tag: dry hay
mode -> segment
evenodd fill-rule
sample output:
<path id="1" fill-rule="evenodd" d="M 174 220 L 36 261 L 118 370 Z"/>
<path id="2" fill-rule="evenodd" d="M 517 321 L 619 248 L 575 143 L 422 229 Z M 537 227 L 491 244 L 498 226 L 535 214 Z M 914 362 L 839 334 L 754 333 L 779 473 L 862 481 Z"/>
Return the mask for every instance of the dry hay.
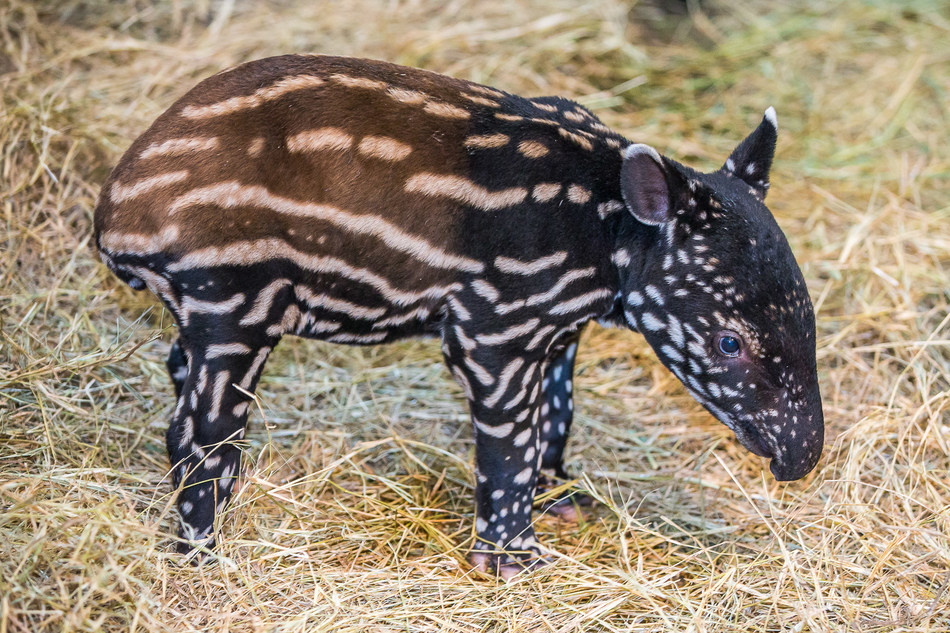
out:
<path id="1" fill-rule="evenodd" d="M 950 623 L 950 294 L 950 10 L 941 2 L 688 2 L 692 16 L 665 13 L 683 3 L 544 0 L 469 3 L 428 0 L 275 1 L 0 0 L 0 201 L 3 219 L 0 282 L 0 633 L 51 631 L 416 631 L 946 631 Z M 540 518 L 539 537 L 558 553 L 557 563 L 506 585 L 475 576 L 463 560 L 472 538 L 471 436 L 460 392 L 442 368 L 434 342 L 354 350 L 294 339 L 277 350 L 259 392 L 243 486 L 225 517 L 220 564 L 195 569 L 167 552 L 173 516 L 162 435 L 173 397 L 162 365 L 173 327 L 152 298 L 124 287 L 94 258 L 90 242 L 91 212 L 98 187 L 131 139 L 196 80 L 245 59 L 294 50 L 368 56 L 434 69 L 530 95 L 574 95 L 625 134 L 701 167 L 714 168 L 771 104 L 777 106 L 781 131 L 770 203 L 804 267 L 819 312 L 819 360 L 829 436 L 819 468 L 802 482 L 779 484 L 687 395 L 635 334 L 595 329 L 586 335 L 579 361 L 577 418 L 569 465 L 600 503 L 578 526 Z"/>

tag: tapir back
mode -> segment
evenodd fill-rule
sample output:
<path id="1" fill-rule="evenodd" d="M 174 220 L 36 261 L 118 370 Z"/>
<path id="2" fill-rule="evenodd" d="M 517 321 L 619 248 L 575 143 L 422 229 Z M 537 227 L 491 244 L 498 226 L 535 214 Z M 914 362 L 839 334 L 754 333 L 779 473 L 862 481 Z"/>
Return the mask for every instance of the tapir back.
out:
<path id="1" fill-rule="evenodd" d="M 98 242 L 105 255 L 160 254 L 177 261 L 177 267 L 254 263 L 282 256 L 331 258 L 365 266 L 376 262 L 395 283 L 448 279 L 445 272 L 478 274 L 499 255 L 529 260 L 557 250 L 604 259 L 600 216 L 620 208 L 617 191 L 595 193 L 590 186 L 606 163 L 617 171 L 623 140 L 574 103 L 555 99 L 528 100 L 468 82 L 381 62 L 317 56 L 286 56 L 252 62 L 206 79 L 171 107 L 129 149 L 103 189 L 95 219 Z"/>

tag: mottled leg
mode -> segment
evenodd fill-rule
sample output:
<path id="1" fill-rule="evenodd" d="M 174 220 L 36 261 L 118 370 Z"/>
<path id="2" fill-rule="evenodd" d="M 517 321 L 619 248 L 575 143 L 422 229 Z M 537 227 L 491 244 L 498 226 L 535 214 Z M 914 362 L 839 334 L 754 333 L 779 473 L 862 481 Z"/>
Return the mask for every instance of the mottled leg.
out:
<path id="1" fill-rule="evenodd" d="M 563 467 L 564 452 L 571 427 L 573 415 L 573 373 L 580 331 L 557 349 L 547 365 L 542 383 L 542 401 L 540 413 L 541 435 L 542 469 L 552 472 L 550 476 L 544 473 L 539 478 L 538 493 L 542 494 L 562 482 L 557 481 L 571 479 Z M 579 515 L 577 505 L 591 505 L 591 497 L 578 493 L 568 493 L 560 497 L 548 501 L 542 506 L 546 511 L 567 520 L 576 520 Z"/>
<path id="2" fill-rule="evenodd" d="M 482 420 L 474 416 L 476 428 L 476 541 L 472 561 L 483 570 L 496 571 L 506 579 L 544 560 L 532 526 L 532 506 L 540 468 L 538 454 L 539 440 L 536 416 L 527 409 L 523 409 L 515 414 L 529 412 L 522 423 L 491 423 L 486 412 L 481 412 Z M 507 435 L 501 434 L 511 429 Z"/>
<path id="3" fill-rule="evenodd" d="M 480 347 L 462 333 L 461 338 L 444 337 L 446 362 L 467 393 L 475 430 L 476 492 L 476 540 L 471 558 L 477 568 L 499 574 L 506 579 L 529 567 L 544 562 L 532 525 L 532 507 L 541 461 L 539 428 L 540 360 L 504 353 L 504 349 Z"/>
<path id="4" fill-rule="evenodd" d="M 554 354 L 547 365 L 542 382 L 541 433 L 542 468 L 553 470 L 555 477 L 568 478 L 563 466 L 563 455 L 571 427 L 573 415 L 573 375 L 578 341 L 580 334 L 578 333 Z"/>
<path id="5" fill-rule="evenodd" d="M 197 344 L 183 333 L 181 348 L 188 359 L 188 369 L 166 438 L 174 485 L 181 488 L 177 502 L 181 523 L 179 548 L 183 553 L 199 547 L 212 547 L 214 543 L 212 532 L 215 515 L 221 513 L 225 507 L 240 469 L 240 442 L 243 436 L 251 399 L 244 392 L 252 393 L 267 357 L 276 340 L 272 338 L 266 340 L 246 332 L 238 332 L 227 342 Z"/>

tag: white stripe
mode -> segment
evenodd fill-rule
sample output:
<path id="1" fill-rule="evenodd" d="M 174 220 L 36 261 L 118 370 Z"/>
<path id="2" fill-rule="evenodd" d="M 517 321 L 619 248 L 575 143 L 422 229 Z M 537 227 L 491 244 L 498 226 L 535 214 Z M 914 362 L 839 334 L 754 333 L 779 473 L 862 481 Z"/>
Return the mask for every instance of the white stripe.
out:
<path id="1" fill-rule="evenodd" d="M 682 363 L 685 360 L 681 353 L 671 346 L 667 345 L 661 345 L 661 351 L 664 355 L 668 357 L 670 361 Z"/>
<path id="2" fill-rule="evenodd" d="M 607 216 L 624 208 L 624 204 L 616 200 L 609 200 L 609 201 L 598 204 L 597 211 L 601 219 L 605 219 Z"/>
<path id="3" fill-rule="evenodd" d="M 331 79 L 348 87 L 357 88 L 362 88 L 374 90 L 382 90 L 388 88 L 388 83 L 361 77 L 355 77 L 339 73 L 330 76 Z"/>
<path id="4" fill-rule="evenodd" d="M 483 423 L 475 419 L 474 421 L 478 431 L 495 438 L 503 438 L 510 435 L 514 428 L 514 424 L 511 422 L 496 426 L 491 426 Z"/>
<path id="5" fill-rule="evenodd" d="M 248 354 L 252 351 L 250 347 L 242 343 L 236 342 L 235 343 L 219 344 L 215 344 L 209 345 L 206 349 L 206 358 L 211 359 L 227 355 L 244 355 Z"/>
<path id="6" fill-rule="evenodd" d="M 389 281 L 367 268 L 358 268 L 338 258 L 303 253 L 284 240 L 275 238 L 240 242 L 220 247 L 209 247 L 193 250 L 176 262 L 170 264 L 166 267 L 169 273 L 196 268 L 230 265 L 248 265 L 274 260 L 287 260 L 306 270 L 321 273 L 333 273 L 370 286 L 380 292 L 386 300 L 401 305 L 411 305 L 424 298 L 440 299 L 450 292 L 461 290 L 463 285 L 456 283 L 445 286 L 434 286 L 418 291 L 407 291 L 394 288 Z"/>
<path id="7" fill-rule="evenodd" d="M 224 209 L 245 206 L 264 207 L 283 214 L 324 220 L 353 233 L 373 236 L 394 250 L 404 252 L 434 267 L 478 273 L 484 271 L 484 264 L 476 260 L 451 254 L 421 238 L 405 232 L 395 225 L 375 215 L 356 214 L 331 206 L 297 201 L 270 193 L 265 187 L 254 185 L 245 186 L 238 182 L 232 181 L 195 189 L 176 199 L 169 207 L 170 215 L 190 206 L 204 204 Z"/>
<path id="8" fill-rule="evenodd" d="M 502 256 L 497 257 L 494 263 L 495 267 L 504 272 L 514 274 L 527 275 L 531 275 L 563 263 L 567 257 L 567 251 L 561 251 L 530 261 L 522 261 Z"/>
<path id="9" fill-rule="evenodd" d="M 353 145 L 353 137 L 342 129 L 331 127 L 324 127 L 318 129 L 303 131 L 286 139 L 286 147 L 288 152 L 315 152 L 321 150 L 347 150 Z"/>
<path id="10" fill-rule="evenodd" d="M 503 303 L 495 304 L 494 307 L 495 312 L 499 314 L 506 314 L 525 307 L 526 303 L 524 299 L 520 299 L 509 303 Z"/>
<path id="11" fill-rule="evenodd" d="M 526 428 L 516 436 L 513 440 L 513 446 L 520 447 L 526 444 L 529 440 L 532 434 L 533 429 L 529 426 L 530 427 Z"/>
<path id="12" fill-rule="evenodd" d="M 178 241 L 180 236 L 179 226 L 172 224 L 167 226 L 159 234 L 129 234 L 113 232 L 105 232 L 100 235 L 100 243 L 102 250 L 115 254 L 125 253 L 148 254 L 160 252 Z"/>
<path id="13" fill-rule="evenodd" d="M 528 483 L 534 474 L 534 470 L 529 466 L 520 472 L 513 478 L 513 483 L 521 485 Z"/>
<path id="14" fill-rule="evenodd" d="M 139 159 L 146 159 L 155 156 L 171 156 L 185 154 L 197 151 L 216 149 L 219 145 L 219 139 L 216 137 L 189 137 L 185 138 L 170 139 L 161 143 L 153 143 L 139 154 Z"/>
<path id="15" fill-rule="evenodd" d="M 266 332 L 268 336 L 276 337 L 281 336 L 286 333 L 299 327 L 301 312 L 299 308 L 296 304 L 289 304 L 286 308 L 278 323 L 273 323 L 267 327 Z"/>
<path id="16" fill-rule="evenodd" d="M 488 407 L 494 407 L 503 396 L 507 390 L 512 377 L 517 370 L 524 364 L 524 358 L 518 357 L 511 362 L 504 368 L 500 377 L 498 385 L 495 390 L 483 403 Z"/>
<path id="17" fill-rule="evenodd" d="M 230 378 L 230 371 L 226 370 L 222 370 L 216 374 L 212 394 L 212 406 L 209 415 L 209 419 L 212 423 L 217 420 L 219 416 L 224 392 Z"/>
<path id="18" fill-rule="evenodd" d="M 332 342 L 347 343 L 377 343 L 388 337 L 388 332 L 379 332 L 377 333 L 362 335 L 343 333 L 334 335 L 326 339 L 327 340 Z"/>
<path id="19" fill-rule="evenodd" d="M 448 301 L 449 305 L 456 317 L 460 321 L 466 321 L 471 319 L 471 314 L 465 306 L 453 295 L 448 297 Z"/>
<path id="20" fill-rule="evenodd" d="M 230 298 L 220 302 L 213 302 L 195 299 L 189 296 L 184 296 L 181 302 L 178 316 L 182 319 L 182 324 L 185 325 L 189 324 L 191 314 L 197 313 L 202 314 L 225 314 L 235 310 L 245 302 L 245 295 L 242 293 L 237 293 Z"/>
<path id="21" fill-rule="evenodd" d="M 443 117 L 457 119 L 467 119 L 471 117 L 470 112 L 466 110 L 447 103 L 431 100 L 424 105 L 423 110 L 430 114 Z"/>
<path id="22" fill-rule="evenodd" d="M 463 349 L 470 351 L 476 347 L 477 343 L 466 335 L 459 325 L 455 325 L 453 328 L 456 337 Z"/>
<path id="23" fill-rule="evenodd" d="M 470 136 L 465 139 L 463 144 L 467 147 L 472 148 L 497 148 L 506 145 L 510 139 L 507 135 L 498 133 L 489 135 L 476 135 Z"/>
<path id="24" fill-rule="evenodd" d="M 418 173 L 408 179 L 405 185 L 405 191 L 436 197 L 445 197 L 484 210 L 496 210 L 516 205 L 524 201 L 528 193 L 524 187 L 514 187 L 495 191 L 491 191 L 465 178 L 454 175 L 427 173 Z"/>
<path id="25" fill-rule="evenodd" d="M 563 291 L 568 285 L 577 280 L 596 275 L 596 267 L 588 267 L 590 268 L 578 269 L 569 271 L 562 276 L 547 292 L 533 295 L 526 300 L 526 304 L 530 306 L 548 302 L 553 299 Z"/>
<path id="26" fill-rule="evenodd" d="M 237 307 L 243 303 L 245 299 L 244 293 L 237 293 L 225 301 L 215 302 L 201 300 L 188 296 L 184 296 L 182 300 L 182 309 L 190 313 L 201 313 L 222 314 L 233 311 Z"/>
<path id="27" fill-rule="evenodd" d="M 373 158 L 390 161 L 401 161 L 408 157 L 412 151 L 412 147 L 395 139 L 383 136 L 366 136 L 360 142 L 357 149 L 360 153 Z"/>
<path id="28" fill-rule="evenodd" d="M 540 329 L 531 340 L 526 347 L 527 350 L 532 350 L 536 348 L 549 333 L 556 329 L 554 325 L 549 325 Z"/>
<path id="29" fill-rule="evenodd" d="M 685 337 L 679 320 L 674 315 L 668 315 L 669 335 L 677 347 L 682 348 L 685 346 Z"/>
<path id="30" fill-rule="evenodd" d="M 319 320 L 315 320 L 314 315 L 306 313 L 304 318 L 298 323 L 297 330 L 297 334 L 306 331 L 309 333 L 315 334 L 335 332 L 341 328 L 342 324 L 334 321 Z"/>
<path id="31" fill-rule="evenodd" d="M 526 388 L 522 387 L 522 389 L 508 402 L 503 406 L 503 410 L 507 411 L 514 407 L 518 404 L 524 399 L 527 394 Z"/>
<path id="32" fill-rule="evenodd" d="M 424 321 L 430 315 L 431 311 L 430 307 L 426 306 L 421 306 L 407 313 L 392 316 L 388 318 L 373 324 L 372 329 L 378 329 L 388 327 L 401 325 L 412 320 Z"/>
<path id="33" fill-rule="evenodd" d="M 560 193 L 562 185 L 558 183 L 540 183 L 542 184 L 535 185 L 532 191 L 532 196 L 535 201 L 542 203 L 550 201 Z"/>
<path id="34" fill-rule="evenodd" d="M 255 299 L 253 306 L 242 319 L 238 324 L 242 326 L 254 325 L 265 320 L 271 309 L 276 293 L 284 287 L 293 283 L 288 279 L 277 279 L 269 284 L 260 291 Z"/>
<path id="35" fill-rule="evenodd" d="M 348 301 L 332 297 L 325 294 L 314 294 L 312 289 L 299 283 L 293 288 L 297 299 L 306 303 L 309 308 L 325 308 L 332 311 L 345 314 L 355 319 L 373 320 L 385 315 L 386 309 L 382 307 L 375 308 L 358 305 Z"/>
<path id="36" fill-rule="evenodd" d="M 249 390 L 254 379 L 260 370 L 261 366 L 265 361 L 271 349 L 270 347 L 262 347 L 258 352 L 250 367 L 241 380 L 239 384 L 244 390 Z"/>
<path id="37" fill-rule="evenodd" d="M 124 185 L 116 181 L 112 186 L 109 194 L 111 201 L 117 204 L 138 197 L 155 189 L 163 187 L 180 182 L 189 176 L 189 170 L 181 170 L 141 179 Z"/>
<path id="38" fill-rule="evenodd" d="M 310 75 L 297 75 L 283 78 L 271 85 L 260 89 L 249 95 L 236 96 L 223 101 L 208 105 L 200 106 L 191 105 L 187 106 L 181 111 L 181 115 L 187 118 L 205 118 L 227 114 L 244 109 L 255 108 L 270 100 L 275 99 L 290 92 L 314 87 L 322 85 L 324 82 L 321 78 Z"/>
<path id="39" fill-rule="evenodd" d="M 481 279 L 477 279 L 470 283 L 474 291 L 483 298 L 491 302 L 496 302 L 499 298 L 499 293 L 497 289 L 489 283 Z"/>
<path id="40" fill-rule="evenodd" d="M 470 369 L 482 385 L 489 386 L 494 383 L 494 379 L 488 371 L 482 366 L 469 357 L 465 357 L 465 365 Z"/>
<path id="41" fill-rule="evenodd" d="M 182 325 L 187 325 L 187 314 L 183 314 L 180 305 L 170 284 L 165 278 L 144 267 L 130 266 L 122 268 L 125 270 L 144 281 L 151 292 L 165 301 L 176 315 L 181 315 L 182 321 Z"/>
<path id="42" fill-rule="evenodd" d="M 588 292 L 573 299 L 559 303 L 549 310 L 549 314 L 561 315 L 569 313 L 589 306 L 596 301 L 605 298 L 613 296 L 613 292 L 607 289 L 601 289 Z"/>
<path id="43" fill-rule="evenodd" d="M 536 317 L 522 324 L 515 325 L 501 332 L 492 334 L 481 334 L 476 336 L 476 340 L 480 343 L 486 345 L 500 345 L 535 331 L 540 322 Z"/>

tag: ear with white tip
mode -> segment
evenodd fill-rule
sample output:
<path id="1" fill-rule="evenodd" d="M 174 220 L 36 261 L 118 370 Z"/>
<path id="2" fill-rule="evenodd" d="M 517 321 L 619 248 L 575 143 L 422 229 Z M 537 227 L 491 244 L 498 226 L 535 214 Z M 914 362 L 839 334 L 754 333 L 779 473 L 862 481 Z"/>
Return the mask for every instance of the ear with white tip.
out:
<path id="1" fill-rule="evenodd" d="M 624 150 L 624 159 L 621 169 L 621 191 L 627 207 L 636 219 L 645 224 L 652 225 L 662 224 L 670 220 L 672 216 L 670 200 L 670 187 L 667 176 L 667 169 L 661 156 L 654 148 L 644 144 L 632 144 Z"/>
<path id="2" fill-rule="evenodd" d="M 750 186 L 757 197 L 763 200 L 769 187 L 769 173 L 773 160 L 777 137 L 777 120 L 776 113 L 773 107 L 768 107 L 759 126 L 744 140 L 735 149 L 721 170 L 742 180 Z"/>

